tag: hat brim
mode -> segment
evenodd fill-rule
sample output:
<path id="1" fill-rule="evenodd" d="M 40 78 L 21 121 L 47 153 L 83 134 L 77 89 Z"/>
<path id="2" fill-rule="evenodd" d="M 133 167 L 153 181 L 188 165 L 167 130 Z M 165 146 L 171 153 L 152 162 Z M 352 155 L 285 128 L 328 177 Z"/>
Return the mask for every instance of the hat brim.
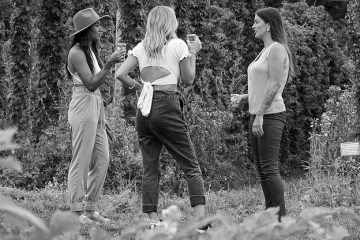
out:
<path id="1" fill-rule="evenodd" d="M 105 15 L 96 20 L 88 24 L 88 25 L 81 29 L 70 35 L 69 37 L 71 37 L 81 32 L 89 27 L 93 24 L 96 23 L 96 22 L 106 18 L 112 19 L 110 15 Z"/>

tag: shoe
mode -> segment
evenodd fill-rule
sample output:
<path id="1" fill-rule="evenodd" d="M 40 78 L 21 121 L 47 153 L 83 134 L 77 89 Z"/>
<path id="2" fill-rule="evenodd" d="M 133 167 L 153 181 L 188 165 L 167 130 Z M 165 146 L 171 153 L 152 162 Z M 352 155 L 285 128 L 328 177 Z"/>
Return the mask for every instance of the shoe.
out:
<path id="1" fill-rule="evenodd" d="M 79 220 L 81 224 L 92 224 L 93 222 L 94 221 L 90 219 L 90 218 L 83 214 L 82 213 L 79 217 Z"/>
<path id="2" fill-rule="evenodd" d="M 197 229 L 195 230 L 199 233 L 204 233 L 212 228 L 212 227 L 211 223 L 208 223 L 202 227 L 200 227 Z"/>
<path id="3" fill-rule="evenodd" d="M 150 229 L 152 230 L 161 225 L 162 223 L 161 219 L 160 221 L 156 223 L 151 223 L 150 221 Z"/>
<path id="4" fill-rule="evenodd" d="M 104 222 L 110 222 L 111 220 L 102 216 L 101 216 L 99 212 L 95 211 L 92 215 L 86 215 L 89 219 L 93 221 Z"/>

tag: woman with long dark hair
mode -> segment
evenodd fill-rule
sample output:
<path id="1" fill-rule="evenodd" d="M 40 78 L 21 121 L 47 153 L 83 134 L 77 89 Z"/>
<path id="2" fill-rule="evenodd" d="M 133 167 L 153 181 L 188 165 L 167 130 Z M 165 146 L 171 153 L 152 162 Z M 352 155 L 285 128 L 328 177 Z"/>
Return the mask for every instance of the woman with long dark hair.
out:
<path id="1" fill-rule="evenodd" d="M 280 175 L 279 166 L 279 155 L 280 143 L 284 126 L 286 121 L 286 110 L 282 95 L 286 82 L 290 79 L 293 74 L 293 62 L 281 16 L 278 10 L 274 8 L 265 8 L 257 11 L 255 15 L 254 23 L 252 27 L 256 38 L 262 40 L 264 47 L 252 63 L 248 66 L 248 94 L 231 94 L 232 107 L 242 106 L 245 102 L 249 102 L 249 111 L 251 115 L 249 130 L 250 130 L 250 140 L 253 156 L 256 163 L 265 200 L 266 208 L 273 207 L 280 207 L 279 214 L 279 219 L 286 214 L 283 183 Z"/>
<path id="2" fill-rule="evenodd" d="M 120 52 L 116 51 L 103 64 L 99 56 L 99 20 L 107 16 L 99 17 L 93 9 L 88 8 L 78 12 L 73 19 L 76 32 L 70 36 L 74 36 L 68 55 L 66 68 L 70 79 L 73 81 L 73 91 L 68 113 L 68 120 L 71 128 L 72 146 L 72 160 L 69 167 L 68 180 L 68 191 L 70 211 L 78 215 L 81 223 L 91 223 L 94 221 L 110 221 L 95 210 L 98 199 L 102 190 L 109 163 L 109 149 L 105 123 L 105 116 L 104 105 L 99 86 L 105 82 L 106 76 L 109 72 L 112 66 L 121 61 L 126 55 L 125 51 Z"/>
<path id="3" fill-rule="evenodd" d="M 150 221 L 150 226 L 154 227 L 159 224 L 158 208 L 160 166 L 159 155 L 164 145 L 180 166 L 188 184 L 190 204 L 194 209 L 198 218 L 203 217 L 205 210 L 205 202 L 203 178 L 183 116 L 181 100 L 177 91 L 177 85 L 180 80 L 186 85 L 191 85 L 195 79 L 196 56 L 201 48 L 201 43 L 198 37 L 194 35 L 195 39 L 186 43 L 175 35 L 178 25 L 174 10 L 166 6 L 157 6 L 151 10 L 148 16 L 145 36 L 143 40 L 129 52 L 128 57 L 116 72 L 116 77 L 127 86 L 141 91 L 137 104 L 138 110 L 136 120 L 136 127 L 138 134 L 139 145 L 143 156 L 143 183 L 142 190 L 143 212 L 148 214 Z M 137 65 L 139 68 L 142 81 L 142 85 L 132 79 L 128 75 Z M 197 230 L 200 232 L 207 230 L 210 225 L 206 225 Z"/>

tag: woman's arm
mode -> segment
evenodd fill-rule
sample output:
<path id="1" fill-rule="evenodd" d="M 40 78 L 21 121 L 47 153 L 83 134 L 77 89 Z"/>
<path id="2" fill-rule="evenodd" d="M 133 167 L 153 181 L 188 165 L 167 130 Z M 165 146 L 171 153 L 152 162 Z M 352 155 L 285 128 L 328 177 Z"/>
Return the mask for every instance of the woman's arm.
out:
<path id="1" fill-rule="evenodd" d="M 248 102 L 248 94 L 232 94 L 230 95 L 231 97 L 231 104 L 233 108 L 239 107 L 242 108 L 244 104 Z"/>
<path id="2" fill-rule="evenodd" d="M 197 35 L 195 35 L 195 40 L 190 42 L 188 38 L 186 42 L 188 46 L 189 52 L 191 55 L 188 57 L 186 57 L 180 61 L 180 76 L 185 85 L 192 85 L 194 81 L 195 77 L 196 69 L 196 60 L 197 54 L 201 49 L 202 47 L 201 42 Z"/>
<path id="3" fill-rule="evenodd" d="M 180 76 L 185 85 L 189 86 L 193 84 L 195 78 L 196 66 L 196 55 L 193 53 L 192 52 L 190 57 L 187 57 L 180 61 Z"/>
<path id="4" fill-rule="evenodd" d="M 137 82 L 129 77 L 128 74 L 138 65 L 138 61 L 137 58 L 132 55 L 129 55 L 125 61 L 122 64 L 116 71 L 115 75 L 118 80 L 119 80 L 124 84 L 131 89 L 140 90 L 142 87 L 142 85 Z"/>
<path id="5" fill-rule="evenodd" d="M 108 58 L 104 66 L 101 71 L 97 75 L 93 75 L 89 66 L 87 63 L 85 54 L 82 50 L 78 49 L 72 49 L 69 53 L 69 61 L 75 69 L 86 88 L 90 91 L 94 91 L 105 81 L 106 77 L 110 70 L 113 65 L 121 60 L 125 55 L 125 51 L 120 52 L 116 51 Z"/>

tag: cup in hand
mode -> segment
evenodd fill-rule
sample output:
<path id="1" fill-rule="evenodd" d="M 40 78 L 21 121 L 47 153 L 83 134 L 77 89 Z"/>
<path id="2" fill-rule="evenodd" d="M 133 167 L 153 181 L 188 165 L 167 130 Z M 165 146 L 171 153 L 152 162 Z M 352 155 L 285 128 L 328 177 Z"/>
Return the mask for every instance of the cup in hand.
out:
<path id="1" fill-rule="evenodd" d="M 189 40 L 191 42 L 195 41 L 196 37 L 196 34 L 188 34 L 187 37 Z"/>
<path id="2" fill-rule="evenodd" d="M 121 52 L 124 51 L 126 52 L 126 43 L 124 43 L 118 42 L 116 48 L 117 46 L 117 50 Z M 125 59 L 125 55 L 124 58 L 121 60 L 124 61 Z"/>

